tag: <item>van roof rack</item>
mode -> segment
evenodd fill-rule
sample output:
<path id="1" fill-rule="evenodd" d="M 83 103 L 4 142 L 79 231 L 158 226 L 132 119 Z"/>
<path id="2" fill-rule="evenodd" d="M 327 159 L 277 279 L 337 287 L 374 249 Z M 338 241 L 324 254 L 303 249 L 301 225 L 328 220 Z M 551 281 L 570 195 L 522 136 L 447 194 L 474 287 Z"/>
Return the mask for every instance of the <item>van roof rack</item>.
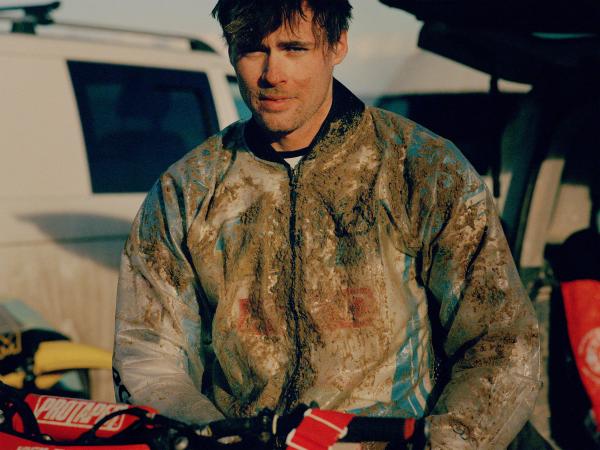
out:
<path id="1" fill-rule="evenodd" d="M 171 33 L 165 33 L 149 31 L 130 29 L 120 27 L 104 26 L 91 24 L 70 22 L 56 21 L 52 23 L 57 26 L 68 28 L 113 33 L 120 33 L 138 36 L 147 36 L 152 37 L 187 41 L 191 50 L 198 51 L 204 51 L 214 53 L 218 52 L 210 45 L 204 41 L 196 37 L 192 37 L 187 35 Z"/>
<path id="2" fill-rule="evenodd" d="M 59 1 L 45 4 L 25 5 L 19 5 L 0 7 L 0 13 L 12 11 L 23 11 L 25 16 L 13 19 L 12 22 L 12 32 L 17 33 L 35 34 L 36 25 L 48 25 L 53 23 L 53 19 L 50 17 L 50 13 L 61 5 Z"/>
<path id="3" fill-rule="evenodd" d="M 173 34 L 147 31 L 80 23 L 55 21 L 49 14 L 60 6 L 60 0 L 46 4 L 26 5 L 17 5 L 4 7 L 0 7 L 0 15 L 5 12 L 22 11 L 25 15 L 18 17 L 10 17 L 8 18 L 12 23 L 11 33 L 36 34 L 36 25 L 54 25 L 69 28 L 103 32 L 127 33 L 132 35 L 181 40 L 187 41 L 191 50 L 218 53 L 213 47 L 199 38 L 180 34 Z"/>

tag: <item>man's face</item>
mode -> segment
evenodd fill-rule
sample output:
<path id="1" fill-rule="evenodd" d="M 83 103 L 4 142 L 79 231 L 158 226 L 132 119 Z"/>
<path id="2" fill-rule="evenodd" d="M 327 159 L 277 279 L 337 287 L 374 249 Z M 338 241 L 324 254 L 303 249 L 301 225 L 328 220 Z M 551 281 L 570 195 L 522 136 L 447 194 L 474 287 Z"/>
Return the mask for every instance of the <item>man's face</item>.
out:
<path id="1" fill-rule="evenodd" d="M 301 138 L 305 134 L 316 133 L 326 116 L 331 104 L 331 93 L 333 70 L 334 66 L 343 60 L 347 50 L 347 38 L 345 32 L 336 44 L 328 44 L 324 39 L 320 39 L 313 33 L 312 18 L 312 11 L 305 9 L 306 19 L 298 18 L 292 29 L 283 26 L 267 36 L 253 48 L 230 48 L 231 60 L 238 77 L 241 94 L 256 120 L 265 130 L 278 136 L 294 135 Z"/>

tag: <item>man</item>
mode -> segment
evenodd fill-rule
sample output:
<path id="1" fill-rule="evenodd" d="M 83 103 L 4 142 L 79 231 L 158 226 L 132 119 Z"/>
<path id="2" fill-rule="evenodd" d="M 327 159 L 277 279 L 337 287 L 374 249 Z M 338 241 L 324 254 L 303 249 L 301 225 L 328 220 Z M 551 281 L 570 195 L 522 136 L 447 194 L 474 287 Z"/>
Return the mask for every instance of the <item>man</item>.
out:
<path id="1" fill-rule="evenodd" d="M 327 408 L 374 416 L 428 417 L 428 437 L 431 448 L 499 448 L 507 445 L 524 423 L 534 403 L 539 383 L 538 329 L 532 308 L 519 280 L 490 197 L 478 175 L 451 143 L 399 116 L 366 106 L 333 77 L 333 68 L 345 58 L 350 7 L 347 0 L 219 0 L 213 12 L 222 25 L 243 98 L 253 113 L 251 121 L 234 123 L 169 168 L 152 189 L 136 219 L 124 251 L 118 295 L 114 365 L 120 399 L 154 406 L 164 413 L 187 421 L 204 422 L 226 416 L 251 415 L 266 406 L 281 412 L 312 400 Z"/>

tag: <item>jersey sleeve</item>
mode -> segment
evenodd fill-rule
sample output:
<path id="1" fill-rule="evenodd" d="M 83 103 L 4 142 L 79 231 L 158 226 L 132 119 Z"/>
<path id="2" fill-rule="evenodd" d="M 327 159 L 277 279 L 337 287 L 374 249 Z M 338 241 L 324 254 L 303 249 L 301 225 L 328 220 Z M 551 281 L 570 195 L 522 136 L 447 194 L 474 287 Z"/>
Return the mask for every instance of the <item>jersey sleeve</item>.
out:
<path id="1" fill-rule="evenodd" d="M 150 191 L 133 224 L 131 233 L 123 251 L 117 297 L 113 370 L 117 400 L 154 407 L 162 414 L 191 423 L 203 423 L 222 418 L 222 414 L 207 397 L 201 393 L 201 382 L 204 368 L 202 361 L 202 321 L 198 299 L 201 289 L 197 277 L 188 257 L 185 242 L 186 217 L 180 189 L 170 175 L 163 175 Z"/>
<path id="2" fill-rule="evenodd" d="M 436 172 L 434 184 L 430 191 L 433 203 L 425 235 L 423 279 L 437 307 L 435 320 L 441 324 L 444 357 L 448 362 L 448 380 L 428 420 L 431 449 L 470 449 L 505 448 L 523 426 L 532 411 L 539 388 L 539 331 L 532 305 L 521 282 L 499 220 L 494 203 L 484 183 L 454 147 L 457 157 L 449 156 Z"/>

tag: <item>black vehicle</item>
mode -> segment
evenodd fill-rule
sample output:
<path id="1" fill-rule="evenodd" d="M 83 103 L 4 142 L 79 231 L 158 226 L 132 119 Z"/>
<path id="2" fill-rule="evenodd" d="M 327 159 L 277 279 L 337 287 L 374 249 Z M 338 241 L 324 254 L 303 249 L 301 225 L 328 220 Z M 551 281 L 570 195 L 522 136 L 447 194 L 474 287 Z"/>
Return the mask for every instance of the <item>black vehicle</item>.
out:
<path id="1" fill-rule="evenodd" d="M 600 3 L 584 0 L 565 2 L 544 2 L 536 0 L 485 2 L 453 0 L 379 0 L 384 4 L 405 10 L 423 21 L 418 43 L 419 47 L 490 75 L 490 88 L 488 94 L 460 95 L 443 93 L 427 98 L 413 94 L 380 99 L 379 105 L 393 109 L 401 104 L 405 114 L 459 144 L 482 174 L 491 178 L 500 213 L 511 248 L 542 325 L 542 352 L 549 371 L 532 420 L 544 436 L 552 439 L 563 449 L 600 448 L 596 422 L 591 415 L 590 394 L 584 390 L 569 340 L 564 305 L 559 284 L 568 280 L 575 264 L 588 279 L 600 281 L 597 248 L 599 236 L 600 182 L 599 136 L 597 129 L 600 117 Z M 530 84 L 532 89 L 525 94 L 507 94 L 498 89 L 498 79 Z M 589 309 L 595 311 L 600 305 L 589 298 Z M 589 244 L 573 246 L 574 242 L 581 244 L 582 235 Z"/>

